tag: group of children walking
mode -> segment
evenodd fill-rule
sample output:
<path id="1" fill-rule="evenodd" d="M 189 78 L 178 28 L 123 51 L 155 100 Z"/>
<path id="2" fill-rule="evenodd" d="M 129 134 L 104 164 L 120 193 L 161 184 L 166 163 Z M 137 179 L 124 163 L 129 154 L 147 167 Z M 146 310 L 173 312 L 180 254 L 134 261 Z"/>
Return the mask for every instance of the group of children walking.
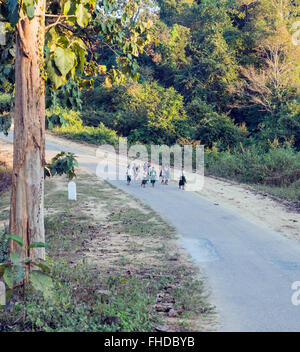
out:
<path id="1" fill-rule="evenodd" d="M 170 169 L 169 165 L 162 165 L 160 172 L 159 177 L 157 177 L 157 172 L 154 167 L 151 167 L 151 162 L 145 162 L 143 167 L 139 166 L 134 163 L 132 166 L 129 164 L 126 171 L 127 179 L 127 184 L 130 185 L 132 181 L 136 182 L 140 178 L 141 180 L 141 187 L 145 188 L 148 183 L 151 183 L 152 187 L 155 187 L 155 183 L 160 180 L 162 185 L 168 185 L 170 178 Z M 187 182 L 184 173 L 184 168 L 182 168 L 180 177 L 179 182 L 179 189 L 184 190 L 185 185 Z M 140 175 L 141 171 L 142 173 L 140 177 Z"/>

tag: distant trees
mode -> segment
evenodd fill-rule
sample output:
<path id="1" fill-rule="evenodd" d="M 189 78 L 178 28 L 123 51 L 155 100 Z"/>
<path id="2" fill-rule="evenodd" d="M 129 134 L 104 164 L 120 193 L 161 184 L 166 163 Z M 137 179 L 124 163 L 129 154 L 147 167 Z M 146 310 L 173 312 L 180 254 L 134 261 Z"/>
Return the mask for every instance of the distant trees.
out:
<path id="1" fill-rule="evenodd" d="M 255 52 L 257 57 L 255 64 L 241 67 L 240 71 L 243 81 L 237 85 L 237 90 L 241 98 L 241 102 L 245 105 L 249 103 L 257 106 L 258 110 L 266 111 L 272 115 L 280 110 L 280 108 L 294 96 L 298 95 L 300 90 L 300 49 L 293 45 L 290 30 L 292 24 L 296 17 L 298 11 L 294 2 L 286 0 L 280 1 L 275 0 L 269 1 L 265 1 L 261 0 L 256 2 L 256 6 L 251 9 L 248 13 L 248 20 L 252 21 L 247 30 L 252 32 L 256 40 Z"/>
<path id="2" fill-rule="evenodd" d="M 140 65 L 141 85 L 132 84 L 118 88 L 100 88 L 103 82 L 97 81 L 95 94 L 91 100 L 88 94 L 83 93 L 83 100 L 87 101 L 93 112 L 82 112 L 82 117 L 85 123 L 97 126 L 100 121 L 112 129 L 134 141 L 172 143 L 182 134 L 211 145 L 215 141 L 224 148 L 241 143 L 247 144 L 265 139 L 278 137 L 281 141 L 291 137 L 292 129 L 283 126 L 297 126 L 298 114 L 291 114 L 291 106 L 298 111 L 300 79 L 300 47 L 292 45 L 292 25 L 299 14 L 299 0 L 238 0 L 234 1 L 220 0 L 157 0 L 160 10 L 159 16 L 153 16 L 154 24 L 151 29 L 154 39 L 146 45 L 143 54 L 137 59 Z M 176 133 L 163 133 L 165 124 L 172 129 L 177 117 L 177 111 L 184 111 L 184 118 L 175 128 Z M 117 56 L 104 51 L 106 65 L 111 68 L 117 61 Z M 173 111 L 173 121 L 162 119 L 162 111 Z M 290 123 L 285 122 L 277 129 L 276 124 L 282 120 L 284 114 L 289 114 Z M 181 102 L 175 112 L 171 107 L 178 97 Z M 156 117 L 150 118 L 150 114 L 155 111 Z M 170 107 L 166 103 L 167 95 L 170 101 Z M 159 128 L 154 128 L 154 124 L 160 124 Z M 233 138 L 223 138 L 232 134 Z"/>
<path id="3" fill-rule="evenodd" d="M 203 129 L 197 130 L 193 124 L 196 119 L 199 127 L 200 119 L 207 119 L 206 111 L 213 111 L 221 116 L 225 114 L 239 125 L 245 123 L 252 137 L 267 138 L 266 129 L 274 132 L 268 136 L 282 139 L 291 135 L 291 130 L 285 132 L 283 127 L 276 133 L 276 125 L 278 118 L 291 109 L 286 106 L 292 106 L 298 111 L 296 107 L 300 99 L 300 47 L 292 44 L 292 26 L 299 15 L 300 4 L 298 0 L 247 0 L 225 1 L 221 0 L 185 1 L 171 1 L 161 2 L 162 10 L 160 19 L 155 25 L 160 31 L 158 37 L 159 44 L 155 50 L 160 56 L 153 54 L 154 66 L 152 62 L 153 76 L 163 85 L 168 87 L 173 86 L 184 98 L 194 137 L 204 140 Z M 172 41 L 170 34 L 177 24 L 181 29 L 181 39 L 176 42 L 180 49 L 169 50 Z M 177 52 L 177 60 L 180 64 L 174 65 L 174 52 Z M 290 116 L 296 125 L 296 114 Z M 221 117 L 220 125 L 224 124 Z"/>
<path id="4" fill-rule="evenodd" d="M 81 116 L 84 124 L 97 127 L 100 122 L 132 141 L 174 143 L 179 136 L 200 140 L 208 145 L 217 142 L 224 149 L 241 143 L 245 145 L 258 142 L 268 146 L 268 139 L 278 138 L 282 142 L 293 137 L 296 148 L 300 147 L 296 133 L 298 129 L 300 97 L 300 47 L 292 44 L 292 26 L 299 16 L 300 0 L 160 0 L 154 1 L 139 2 L 139 9 L 128 23 L 113 14 L 112 8 L 105 2 L 104 11 L 109 15 L 104 22 L 91 16 L 91 25 L 83 28 L 79 25 L 73 28 L 74 19 L 66 19 L 55 29 L 55 19 L 50 20 L 46 41 L 49 48 L 47 52 L 49 78 L 58 84 L 56 93 L 49 94 L 48 105 L 57 104 L 74 110 L 84 106 Z M 73 77 L 74 68 L 70 69 L 64 79 L 59 75 L 55 76 L 60 62 L 73 63 L 74 56 L 67 49 L 75 50 L 77 64 L 76 73 L 86 59 L 81 47 L 82 40 L 88 48 L 89 56 L 85 66 L 85 73 L 80 72 Z M 135 20 L 147 18 L 147 14 L 151 14 L 151 29 L 144 32 L 150 24 L 134 26 Z M 118 15 L 127 2 L 116 1 L 113 8 Z M 106 80 L 96 78 L 97 72 L 105 73 L 105 68 L 109 72 Z M 134 72 L 129 85 L 124 84 L 124 76 L 130 72 Z M 76 39 L 64 41 L 63 36 L 66 30 Z M 68 53 L 68 60 L 62 60 L 61 52 Z M 95 85 L 95 91 L 89 92 L 84 88 Z M 119 83 L 120 87 L 111 87 L 112 82 Z M 156 12 L 155 2 L 160 8 L 160 13 Z M 66 87 L 60 86 L 69 78 Z M 123 39 L 129 37 L 133 44 Z M 232 134 L 234 138 L 223 138 Z M 135 83 L 140 76 L 140 84 Z M 133 7 L 126 10 L 135 11 Z M 155 39 L 151 40 L 150 32 Z"/>

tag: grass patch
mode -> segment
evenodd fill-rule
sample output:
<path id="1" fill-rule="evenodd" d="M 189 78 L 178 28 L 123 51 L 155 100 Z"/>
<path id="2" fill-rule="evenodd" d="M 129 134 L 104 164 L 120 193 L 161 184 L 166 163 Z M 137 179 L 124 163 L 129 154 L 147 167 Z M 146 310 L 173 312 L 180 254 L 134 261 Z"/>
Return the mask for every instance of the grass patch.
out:
<path id="1" fill-rule="evenodd" d="M 55 127 L 53 130 L 54 133 L 65 138 L 77 141 L 83 141 L 87 143 L 98 145 L 107 144 L 115 145 L 117 143 L 118 139 L 117 135 L 115 131 L 106 127 L 103 123 L 99 123 L 98 127 L 88 126 L 84 126 L 82 121 L 77 113 L 73 111 L 69 111 L 67 112 L 63 112 L 62 115 L 65 119 L 66 123 L 67 124 L 60 127 Z M 51 115 L 52 111 L 48 111 L 47 114 Z"/>
<path id="2" fill-rule="evenodd" d="M 109 217 L 109 221 L 117 226 L 118 230 L 136 236 L 148 236 L 157 237 L 172 238 L 173 234 L 173 228 L 163 221 L 152 211 L 149 213 L 145 213 L 138 209 L 123 207 L 117 211 L 112 212 Z"/>
<path id="3" fill-rule="evenodd" d="M 260 191 L 268 193 L 277 197 L 288 199 L 295 201 L 299 204 L 300 198 L 300 180 L 297 181 L 288 186 L 277 186 L 259 185 L 255 185 L 255 188 L 259 190 Z"/>

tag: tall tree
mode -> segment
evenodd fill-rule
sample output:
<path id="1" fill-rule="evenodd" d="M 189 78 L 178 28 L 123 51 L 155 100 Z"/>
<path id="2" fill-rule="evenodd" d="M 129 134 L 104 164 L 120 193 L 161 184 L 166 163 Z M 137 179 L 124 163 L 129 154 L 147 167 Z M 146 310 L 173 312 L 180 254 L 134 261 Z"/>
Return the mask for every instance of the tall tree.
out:
<path id="1" fill-rule="evenodd" d="M 23 238 L 24 245 L 28 245 L 32 242 L 45 242 L 43 206 L 44 196 L 45 134 L 45 82 L 47 75 L 54 89 L 59 88 L 72 77 L 84 85 L 91 85 L 92 81 L 87 77 L 106 72 L 105 67 L 98 64 L 93 55 L 96 45 L 106 45 L 117 54 L 120 69 L 113 67 L 108 74 L 107 78 L 111 83 L 124 81 L 128 75 L 138 80 L 136 64 L 132 56 L 138 56 L 150 39 L 147 31 L 152 23 L 147 17 L 146 0 L 101 0 L 49 0 L 0 0 L 0 14 L 16 28 L 15 98 L 14 129 L 14 158 L 10 216 L 10 232 Z M 44 248 L 34 248 L 23 254 L 32 258 L 45 258 Z M 10 250 L 18 251 L 15 243 L 11 241 Z"/>
<path id="2" fill-rule="evenodd" d="M 263 0 L 248 2 L 244 0 L 240 3 L 245 4 L 251 3 L 252 6 L 247 9 L 248 24 L 246 29 L 255 38 L 254 42 L 255 46 L 254 50 L 256 58 L 255 64 L 245 66 L 240 69 L 242 79 L 236 85 L 236 92 L 239 98 L 235 103 L 242 106 L 250 106 L 255 107 L 262 111 L 268 112 L 269 116 L 273 116 L 289 100 L 299 94 L 300 78 L 300 48 L 293 45 L 291 28 L 298 15 L 299 7 L 299 2 L 287 0 Z"/>

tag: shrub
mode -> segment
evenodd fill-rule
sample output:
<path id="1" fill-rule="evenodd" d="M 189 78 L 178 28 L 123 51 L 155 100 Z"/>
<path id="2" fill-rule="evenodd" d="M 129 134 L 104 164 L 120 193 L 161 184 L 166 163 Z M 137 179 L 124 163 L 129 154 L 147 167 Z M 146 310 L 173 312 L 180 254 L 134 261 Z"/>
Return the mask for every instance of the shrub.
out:
<path id="1" fill-rule="evenodd" d="M 258 146 L 252 146 L 246 149 L 241 148 L 240 150 L 234 152 L 226 151 L 218 151 L 216 148 L 206 153 L 205 162 L 207 173 L 213 174 L 221 177 L 233 179 L 241 182 L 266 184 L 279 186 L 282 185 L 290 185 L 298 179 L 300 174 L 300 154 L 291 147 L 282 147 L 272 148 L 267 152 L 263 152 Z"/>
<path id="2" fill-rule="evenodd" d="M 62 114 L 65 120 L 66 124 L 60 127 L 54 128 L 54 132 L 59 135 L 65 136 L 65 137 L 70 139 L 83 141 L 94 144 L 100 145 L 105 144 L 109 144 L 113 145 L 117 143 L 118 139 L 116 132 L 104 126 L 101 122 L 98 127 L 87 126 L 83 126 L 83 123 L 79 116 L 79 112 L 69 111 Z"/>
<path id="3" fill-rule="evenodd" d="M 280 110 L 277 114 L 265 117 L 264 121 L 259 125 L 259 130 L 252 139 L 254 143 L 258 143 L 265 147 L 268 147 L 269 141 L 274 141 L 274 139 L 278 139 L 279 143 L 283 143 L 286 141 L 292 141 L 297 150 L 300 150 L 300 100 L 294 100 L 290 102 L 283 105 Z"/>
<path id="4" fill-rule="evenodd" d="M 129 141 L 134 142 L 139 141 L 145 143 L 174 144 L 179 136 L 184 136 L 187 130 L 187 116 L 184 108 L 183 97 L 172 88 L 165 89 L 154 82 L 148 83 L 131 85 L 124 95 L 120 111 L 117 117 L 116 128 L 125 136 L 129 136 Z"/>
<path id="5" fill-rule="evenodd" d="M 188 120 L 184 106 L 183 97 L 173 88 L 164 88 L 160 86 L 155 82 L 149 83 L 137 84 L 131 84 L 124 86 L 108 88 L 101 87 L 97 87 L 94 92 L 86 96 L 87 101 L 91 102 L 91 109 L 83 112 L 82 117 L 84 124 L 95 126 L 101 121 L 106 126 L 117 131 L 119 135 L 128 137 L 129 142 L 133 143 L 138 141 L 144 143 L 171 144 L 175 143 L 178 137 L 187 135 L 188 129 Z"/>
<path id="6" fill-rule="evenodd" d="M 233 120 L 225 115 L 220 115 L 216 113 L 212 113 L 209 118 L 203 118 L 200 122 L 196 129 L 195 135 L 195 139 L 200 140 L 205 146 L 211 147 L 215 141 L 220 145 L 224 151 L 229 146 L 231 148 L 236 146 L 243 142 L 245 138 L 247 131 L 244 129 L 234 124 Z"/>

